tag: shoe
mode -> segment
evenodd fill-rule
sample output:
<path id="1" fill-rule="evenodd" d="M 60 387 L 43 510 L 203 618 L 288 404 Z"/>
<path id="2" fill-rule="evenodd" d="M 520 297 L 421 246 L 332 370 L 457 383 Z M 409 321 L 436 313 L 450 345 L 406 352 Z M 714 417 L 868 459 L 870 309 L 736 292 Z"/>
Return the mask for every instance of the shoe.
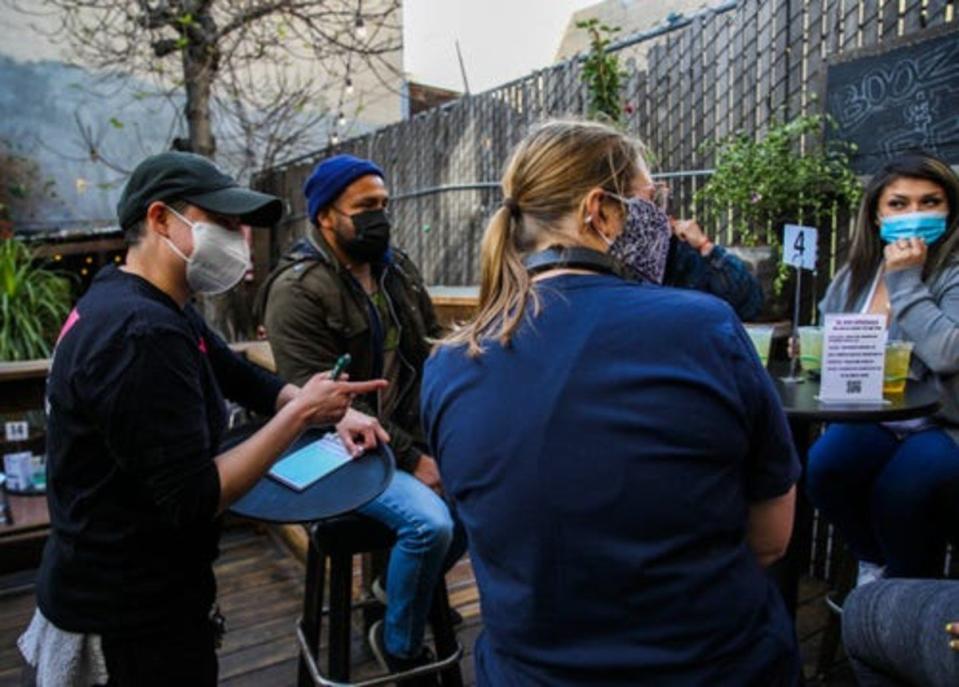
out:
<path id="1" fill-rule="evenodd" d="M 856 587 L 858 587 L 882 579 L 885 575 L 886 568 L 882 565 L 866 561 L 860 561 Z"/>
<path id="2" fill-rule="evenodd" d="M 418 656 L 413 658 L 405 658 L 392 655 L 385 649 L 384 622 L 381 620 L 376 622 L 371 626 L 368 639 L 375 658 L 383 670 L 390 674 L 401 673 L 431 663 L 436 660 L 432 651 L 425 646 Z M 433 674 L 402 681 L 403 686 L 408 685 L 415 687 L 439 687 L 438 675 Z"/>
<path id="3" fill-rule="evenodd" d="M 373 581 L 370 588 L 371 594 L 378 602 L 384 606 L 388 605 L 388 597 L 387 592 L 383 584 L 383 580 L 382 576 L 377 576 Z M 450 622 L 453 627 L 457 627 L 463 624 L 464 618 L 456 609 L 451 607 L 450 612 Z"/>

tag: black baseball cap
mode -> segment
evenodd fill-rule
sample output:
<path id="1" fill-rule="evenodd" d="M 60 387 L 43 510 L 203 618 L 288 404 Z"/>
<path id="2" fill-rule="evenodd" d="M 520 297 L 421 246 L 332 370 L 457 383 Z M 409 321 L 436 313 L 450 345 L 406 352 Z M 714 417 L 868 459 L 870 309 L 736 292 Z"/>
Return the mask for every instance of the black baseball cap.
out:
<path id="1" fill-rule="evenodd" d="M 182 200 L 212 213 L 239 217 L 244 223 L 256 226 L 273 226 L 283 214 L 283 203 L 278 197 L 243 188 L 230 176 L 222 171 L 209 159 L 193 153 L 171 151 L 148 157 L 136 167 L 126 185 L 117 206 L 118 219 L 122 229 L 128 229 L 143 218 L 151 202 Z"/>

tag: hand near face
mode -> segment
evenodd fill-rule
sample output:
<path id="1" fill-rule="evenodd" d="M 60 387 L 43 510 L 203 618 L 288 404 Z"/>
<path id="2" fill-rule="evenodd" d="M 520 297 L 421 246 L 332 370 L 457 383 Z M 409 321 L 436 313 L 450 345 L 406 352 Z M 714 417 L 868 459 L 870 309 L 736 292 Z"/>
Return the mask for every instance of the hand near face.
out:
<path id="1" fill-rule="evenodd" d="M 709 240 L 696 220 L 692 219 L 686 220 L 674 220 L 672 223 L 673 234 L 679 239 L 687 243 L 693 248 L 698 250 Z"/>
<path id="2" fill-rule="evenodd" d="M 885 267 L 886 272 L 893 272 L 915 267 L 920 267 L 924 265 L 927 257 L 928 247 L 922 238 L 909 238 L 907 239 L 899 239 L 886 245 L 884 249 Z"/>

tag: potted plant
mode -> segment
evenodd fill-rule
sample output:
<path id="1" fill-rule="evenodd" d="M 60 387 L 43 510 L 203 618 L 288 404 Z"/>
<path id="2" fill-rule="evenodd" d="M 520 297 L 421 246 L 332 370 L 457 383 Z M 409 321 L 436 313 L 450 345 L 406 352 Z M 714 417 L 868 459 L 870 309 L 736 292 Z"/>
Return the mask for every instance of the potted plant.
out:
<path id="1" fill-rule="evenodd" d="M 70 282 L 67 278 L 37 262 L 31 252 L 22 241 L 12 238 L 0 239 L 0 362 L 18 361 L 48 357 L 60 326 L 69 311 L 71 296 Z M 34 461 L 43 460 L 32 456 L 43 454 L 45 434 L 43 430 L 42 414 L 37 411 L 17 416 L 3 416 L 3 421 L 17 420 L 26 422 L 29 429 L 25 436 L 14 437 L 8 442 L 4 428 L 0 425 L 0 449 L 5 471 L 27 459 L 30 472 L 35 471 Z M 30 490 L 20 485 L 20 490 Z"/>
<path id="2" fill-rule="evenodd" d="M 784 223 L 805 224 L 818 227 L 821 246 L 827 246 L 835 215 L 855 206 L 861 194 L 861 185 L 849 162 L 850 145 L 824 142 L 824 127 L 832 125 L 828 116 L 813 114 L 800 116 L 786 122 L 774 121 L 759 139 L 742 131 L 719 141 L 707 144 L 715 153 L 715 170 L 704 187 L 696 193 L 695 199 L 709 225 L 730 227 L 740 247 L 736 250 L 748 261 L 759 266 L 758 275 L 768 296 L 765 314 L 772 318 L 783 317 L 789 310 L 784 287 L 789 273 L 780 263 L 781 238 Z"/>
<path id="3" fill-rule="evenodd" d="M 621 101 L 621 89 L 627 73 L 620 66 L 617 54 L 607 51 L 613 37 L 621 29 L 601 23 L 597 18 L 577 22 L 576 27 L 587 32 L 590 38 L 590 48 L 588 54 L 583 58 L 582 77 L 588 92 L 588 117 L 607 121 L 622 126 L 623 105 Z"/>
<path id="4" fill-rule="evenodd" d="M 18 239 L 0 239 L 0 362 L 44 358 L 49 356 L 57 333 L 69 310 L 71 299 L 70 281 L 59 273 L 37 263 L 28 247 Z"/>

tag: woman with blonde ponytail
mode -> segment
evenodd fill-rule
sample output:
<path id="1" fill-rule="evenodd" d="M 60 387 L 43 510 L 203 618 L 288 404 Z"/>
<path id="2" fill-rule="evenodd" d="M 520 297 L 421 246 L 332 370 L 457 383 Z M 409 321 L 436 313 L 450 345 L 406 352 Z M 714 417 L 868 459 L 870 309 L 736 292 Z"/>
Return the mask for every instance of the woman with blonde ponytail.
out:
<path id="1" fill-rule="evenodd" d="M 798 657 L 792 621 L 762 568 L 783 554 L 791 532 L 794 486 L 800 470 L 777 396 L 733 310 L 723 302 L 700 293 L 626 281 L 608 252 L 620 236 L 635 232 L 643 188 L 651 183 L 639 143 L 605 124 L 551 121 L 531 133 L 514 151 L 503 178 L 504 201 L 491 219 L 482 242 L 480 306 L 476 318 L 440 343 L 426 367 L 422 392 L 425 429 L 448 491 L 467 529 L 486 627 L 475 648 L 478 685 L 795 685 L 798 678 Z M 666 240 L 652 240 L 643 264 L 661 274 Z"/>

